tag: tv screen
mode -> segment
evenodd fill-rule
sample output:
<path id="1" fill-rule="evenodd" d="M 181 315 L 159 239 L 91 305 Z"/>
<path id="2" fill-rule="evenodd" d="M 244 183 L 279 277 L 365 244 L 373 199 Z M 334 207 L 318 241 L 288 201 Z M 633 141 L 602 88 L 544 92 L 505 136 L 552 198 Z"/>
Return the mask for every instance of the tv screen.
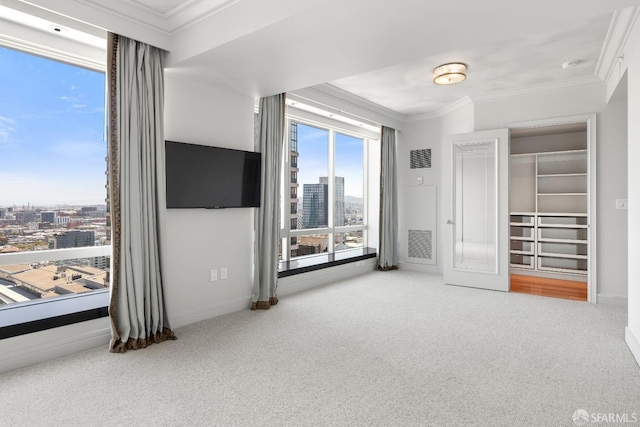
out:
<path id="1" fill-rule="evenodd" d="M 207 208 L 212 209 L 246 207 L 260 207 L 261 157 L 260 153 L 170 141 L 166 141 L 166 190 L 167 208 Z"/>

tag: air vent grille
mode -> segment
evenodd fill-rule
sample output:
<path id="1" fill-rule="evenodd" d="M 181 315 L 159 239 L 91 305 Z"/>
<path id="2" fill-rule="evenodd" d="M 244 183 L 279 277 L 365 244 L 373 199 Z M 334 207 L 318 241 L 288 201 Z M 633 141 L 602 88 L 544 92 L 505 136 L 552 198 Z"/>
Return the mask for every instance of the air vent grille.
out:
<path id="1" fill-rule="evenodd" d="M 408 230 L 408 256 L 411 258 L 432 259 L 432 230 Z"/>
<path id="2" fill-rule="evenodd" d="M 416 150 L 410 150 L 410 168 L 413 169 L 431 168 L 431 158 L 432 154 L 431 153 L 431 149 L 420 149 Z"/>

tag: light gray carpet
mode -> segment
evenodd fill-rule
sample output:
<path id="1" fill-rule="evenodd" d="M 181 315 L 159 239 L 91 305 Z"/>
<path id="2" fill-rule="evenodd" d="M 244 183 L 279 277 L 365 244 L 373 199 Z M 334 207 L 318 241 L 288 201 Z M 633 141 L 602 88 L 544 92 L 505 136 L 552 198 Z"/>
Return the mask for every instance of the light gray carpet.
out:
<path id="1" fill-rule="evenodd" d="M 99 348 L 0 375 L 0 426 L 450 426 L 471 425 L 494 426 L 571 426 L 573 412 L 580 408 L 590 413 L 640 413 L 640 370 L 623 340 L 627 312 L 623 309 L 543 297 L 487 291 L 443 285 L 438 276 L 406 271 L 372 273 L 286 297 L 269 311 L 243 311 L 180 328 L 176 332 L 178 340 L 119 355 Z"/>

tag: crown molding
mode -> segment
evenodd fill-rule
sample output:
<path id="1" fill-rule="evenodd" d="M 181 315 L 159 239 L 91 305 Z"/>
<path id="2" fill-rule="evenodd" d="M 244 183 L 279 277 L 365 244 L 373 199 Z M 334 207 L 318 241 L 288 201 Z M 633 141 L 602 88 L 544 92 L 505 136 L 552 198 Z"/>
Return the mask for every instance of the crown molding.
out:
<path id="1" fill-rule="evenodd" d="M 474 103 L 479 102 L 483 102 L 516 97 L 526 95 L 549 92 L 555 92 L 580 87 L 584 87 L 593 85 L 604 84 L 599 78 L 593 75 L 591 75 L 560 81 L 531 85 L 519 88 L 502 90 L 475 95 L 471 95 L 471 98 Z"/>
<path id="2" fill-rule="evenodd" d="M 209 18 L 242 1 L 243 0 L 189 0 L 164 13 L 135 0 L 117 4 L 113 3 L 106 3 L 101 0 L 75 0 L 91 5 L 97 9 L 116 15 L 123 19 L 128 19 L 149 26 L 157 31 L 171 35 L 178 33 Z"/>
<path id="3" fill-rule="evenodd" d="M 244 0 L 190 0 L 164 13 L 162 13 L 134 0 L 114 2 L 107 2 L 99 0 L 19 0 L 19 2 L 57 14 L 85 22 L 89 22 L 93 25 L 134 38 L 170 51 L 171 37 L 207 20 Z"/>
<path id="4" fill-rule="evenodd" d="M 602 81 L 595 76 L 585 76 L 568 80 L 532 85 L 524 87 L 484 93 L 477 95 L 466 96 L 433 112 L 405 117 L 403 123 L 412 123 L 437 119 L 442 117 L 458 109 L 466 106 L 472 104 L 516 97 L 526 95 L 548 92 L 555 92 L 580 87 L 602 84 Z"/>
<path id="5" fill-rule="evenodd" d="M 211 5 L 205 0 L 201 0 L 187 7 L 172 11 L 166 16 L 171 35 L 181 32 L 210 18 L 239 3 L 244 0 L 227 0 L 221 2 L 217 0 L 215 5 Z"/>
<path id="6" fill-rule="evenodd" d="M 433 112 L 409 116 L 405 118 L 404 123 L 412 123 L 431 120 L 440 118 L 460 108 L 464 107 L 468 105 L 473 104 L 473 101 L 468 95 Z"/>
<path id="7" fill-rule="evenodd" d="M 293 94 L 312 101 L 323 106 L 339 110 L 343 114 L 350 116 L 355 119 L 375 124 L 382 124 L 392 127 L 396 129 L 400 128 L 406 119 L 405 115 L 399 113 L 336 87 L 328 83 L 325 83 L 311 87 L 292 91 Z"/>
<path id="8" fill-rule="evenodd" d="M 603 81 L 608 83 L 612 76 L 616 65 L 622 57 L 624 46 L 640 13 L 640 7 L 632 7 L 619 10 L 614 12 L 598 61 L 595 70 L 595 75 Z"/>

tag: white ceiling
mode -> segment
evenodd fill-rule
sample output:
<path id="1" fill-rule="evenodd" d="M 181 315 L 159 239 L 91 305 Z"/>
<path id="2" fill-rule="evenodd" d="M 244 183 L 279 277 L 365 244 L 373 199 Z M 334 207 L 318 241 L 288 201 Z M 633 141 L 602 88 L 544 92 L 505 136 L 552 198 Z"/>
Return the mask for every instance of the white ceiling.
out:
<path id="1" fill-rule="evenodd" d="M 513 89 L 560 82 L 569 84 L 573 82 L 598 81 L 594 71 L 613 15 L 609 13 L 567 24 L 541 33 L 534 33 L 506 41 L 496 42 L 470 49 L 449 52 L 333 81 L 329 84 L 407 116 L 432 113 L 467 96 L 474 98 L 483 95 Z M 449 86 L 437 86 L 432 81 L 434 68 L 442 64 L 453 61 L 466 63 L 468 78 L 461 83 Z M 563 69 L 561 65 L 568 61 L 580 61 L 575 67 Z"/>
<path id="2" fill-rule="evenodd" d="M 434 113 L 466 97 L 474 99 L 529 87 L 557 87 L 597 82 L 595 74 L 614 10 L 640 5 L 640 0 L 538 0 L 530 2 L 507 0 L 449 0 L 445 2 L 429 0 L 244 0 L 30 0 L 4 0 L 3 6 L 37 8 L 147 42 L 169 50 L 167 73 L 226 88 L 255 97 L 294 91 L 328 82 L 334 93 L 347 92 L 354 99 L 364 99 L 394 114 L 407 118 Z M 433 68 L 450 60 L 468 63 L 468 79 L 459 85 L 442 87 L 431 84 Z M 560 65 L 569 60 L 581 61 L 576 67 L 564 71 Z"/>

